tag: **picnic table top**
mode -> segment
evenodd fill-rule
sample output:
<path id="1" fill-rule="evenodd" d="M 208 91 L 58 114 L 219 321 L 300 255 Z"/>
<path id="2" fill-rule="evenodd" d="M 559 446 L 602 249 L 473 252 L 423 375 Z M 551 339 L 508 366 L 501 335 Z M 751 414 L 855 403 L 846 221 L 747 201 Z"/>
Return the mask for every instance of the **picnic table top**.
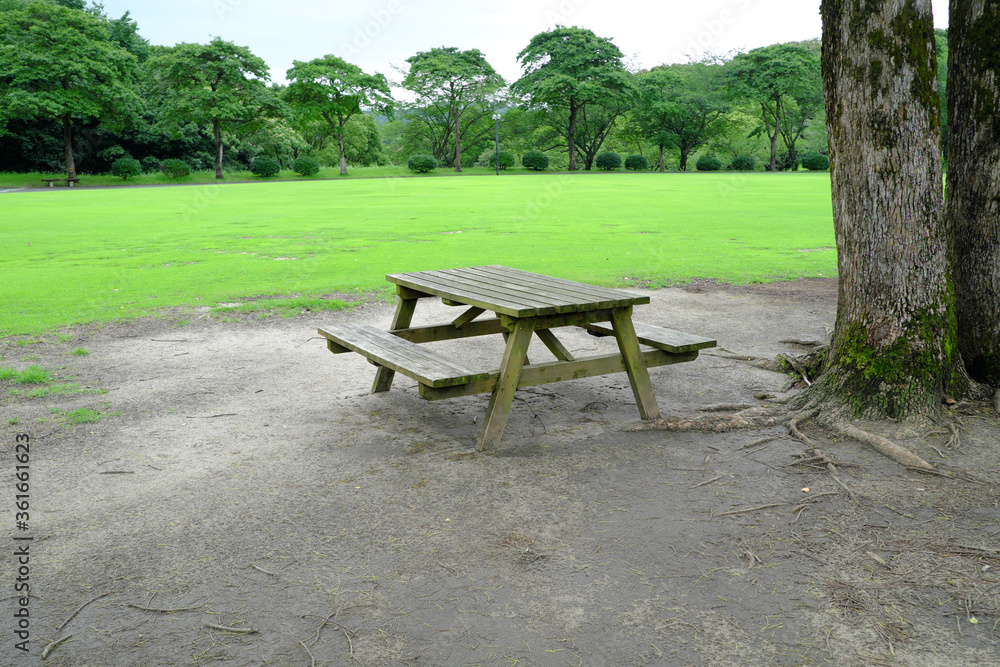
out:
<path id="1" fill-rule="evenodd" d="M 439 296 L 444 299 L 519 318 L 579 312 L 600 309 L 620 308 L 650 303 L 650 298 L 618 289 L 607 288 L 561 279 L 502 266 L 488 266 L 392 274 L 386 276 L 388 281 L 423 294 Z"/>

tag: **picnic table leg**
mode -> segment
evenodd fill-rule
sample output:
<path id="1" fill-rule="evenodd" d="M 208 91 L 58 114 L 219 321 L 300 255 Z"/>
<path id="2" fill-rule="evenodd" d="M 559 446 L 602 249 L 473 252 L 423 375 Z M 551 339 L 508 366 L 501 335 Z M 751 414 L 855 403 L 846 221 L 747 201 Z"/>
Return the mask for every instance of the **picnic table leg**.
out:
<path id="1" fill-rule="evenodd" d="M 626 369 L 641 417 L 643 420 L 657 419 L 661 416 L 643 356 L 641 352 L 631 317 L 631 308 L 620 308 L 613 311 L 612 324 L 620 350 L 625 362 Z"/>
<path id="2" fill-rule="evenodd" d="M 480 451 L 491 449 L 499 443 L 513 400 L 534 328 L 534 318 L 518 319 L 513 331 L 508 338 L 502 362 L 499 376 L 492 392 L 476 447 Z"/>
<path id="3" fill-rule="evenodd" d="M 396 309 L 392 323 L 391 329 L 401 329 L 409 327 L 413 316 L 418 299 L 414 298 L 407 298 L 399 297 Z M 371 392 L 376 393 L 389 391 L 394 378 L 395 371 L 385 367 L 380 366 L 377 371 Z"/>

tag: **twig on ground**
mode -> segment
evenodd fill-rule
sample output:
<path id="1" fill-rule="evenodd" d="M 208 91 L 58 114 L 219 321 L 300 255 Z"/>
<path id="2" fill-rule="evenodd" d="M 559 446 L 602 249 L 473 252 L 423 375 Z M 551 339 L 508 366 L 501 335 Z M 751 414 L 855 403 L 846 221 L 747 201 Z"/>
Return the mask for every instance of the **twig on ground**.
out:
<path id="1" fill-rule="evenodd" d="M 311 667 L 315 667 L 315 659 L 313 655 L 306 644 L 305 643 L 300 641 L 299 643 L 300 643 L 310 656 L 311 664 L 310 662 Z"/>
<path id="2" fill-rule="evenodd" d="M 736 509 L 725 512 L 714 514 L 714 516 L 722 516 L 739 514 L 775 507 L 788 505 L 788 503 L 771 503 L 753 507 Z"/>
<path id="3" fill-rule="evenodd" d="M 251 628 L 238 628 L 210 623 L 206 623 L 205 627 L 221 631 L 243 634 L 256 634 L 260 632 L 257 629 Z"/>
<path id="4" fill-rule="evenodd" d="M 182 612 L 195 611 L 203 609 L 203 606 L 184 608 L 169 609 L 151 608 L 130 603 L 126 603 L 124 606 L 148 612 L 165 614 Z"/>
<path id="5" fill-rule="evenodd" d="M 852 490 L 842 481 L 839 478 L 835 473 L 835 469 L 833 463 L 827 462 L 826 467 L 827 471 L 834 481 L 846 491 L 852 500 L 856 500 L 856 496 Z"/>
<path id="6" fill-rule="evenodd" d="M 75 635 L 75 633 L 71 634 L 51 642 L 46 646 L 42 652 L 41 657 L 43 660 L 46 659 L 53 649 L 59 645 L 67 641 Z"/>
<path id="7" fill-rule="evenodd" d="M 691 489 L 700 488 L 698 487 L 704 486 L 713 482 L 717 481 L 723 477 L 720 475 L 704 481 L 689 487 Z"/>
<path id="8" fill-rule="evenodd" d="M 961 445 L 959 430 L 955 424 L 949 422 L 948 426 L 951 431 L 951 435 L 945 445 L 950 449 L 958 449 Z"/>
<path id="9" fill-rule="evenodd" d="M 738 447 L 736 451 L 750 448 L 767 443 L 771 441 L 784 439 L 784 436 L 768 436 L 745 444 Z"/>
<path id="10" fill-rule="evenodd" d="M 60 631 L 87 606 L 97 600 L 109 595 L 114 591 L 108 591 L 89 600 L 76 609 L 65 621 L 55 628 Z"/>
<path id="11" fill-rule="evenodd" d="M 252 568 L 257 570 L 270 576 L 277 576 L 276 574 L 259 567 L 254 564 L 251 563 L 250 565 Z"/>

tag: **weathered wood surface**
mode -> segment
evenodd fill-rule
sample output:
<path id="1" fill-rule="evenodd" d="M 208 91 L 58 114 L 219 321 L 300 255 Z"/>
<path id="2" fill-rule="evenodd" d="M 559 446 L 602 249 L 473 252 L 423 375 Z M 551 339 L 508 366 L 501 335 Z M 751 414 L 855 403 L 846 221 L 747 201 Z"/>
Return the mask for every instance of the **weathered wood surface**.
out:
<path id="1" fill-rule="evenodd" d="M 716 340 L 644 323 L 632 321 L 639 343 L 676 353 L 695 351 L 717 346 Z M 613 328 L 610 323 L 594 323 L 585 325 L 586 329 L 599 335 L 614 335 Z"/>
<path id="2" fill-rule="evenodd" d="M 392 334 L 363 324 L 346 326 L 321 328 L 319 333 L 339 346 L 358 352 L 380 366 L 403 374 L 431 387 L 443 387 L 464 384 L 489 378 L 490 372 L 477 372 L 451 359 Z"/>
<path id="3" fill-rule="evenodd" d="M 520 374 L 518 389 L 537 385 L 585 378 L 622 372 L 626 370 L 623 356 L 619 353 L 578 358 L 570 362 L 554 361 L 524 366 Z M 493 370 L 486 379 L 452 387 L 433 388 L 421 385 L 419 389 L 421 397 L 430 400 L 439 400 L 489 392 L 493 390 L 499 371 Z M 698 357 L 698 352 L 691 352 L 676 354 L 660 350 L 649 350 L 642 353 L 647 368 L 693 361 Z"/>
<path id="4" fill-rule="evenodd" d="M 632 322 L 630 309 L 615 309 L 612 323 L 615 334 L 637 405 L 639 409 L 641 418 L 645 420 L 660 418 L 660 413 L 654 392 Z"/>
<path id="5" fill-rule="evenodd" d="M 405 296 L 401 293 L 398 298 L 397 305 L 394 315 L 392 325 L 393 329 L 409 327 L 419 299 L 411 295 Z M 377 370 L 371 392 L 376 393 L 389 391 L 394 378 L 394 370 L 383 365 Z"/>
<path id="6" fill-rule="evenodd" d="M 468 268 L 395 274 L 388 275 L 386 279 L 400 286 L 417 292 L 439 296 L 448 303 L 462 303 L 518 318 L 616 308 L 649 303 L 649 297 L 633 294 L 622 290 L 599 287 L 500 266 L 485 266 Z"/>
<path id="7" fill-rule="evenodd" d="M 518 387 L 527 352 L 534 329 L 534 321 L 530 318 L 520 320 L 509 338 L 502 361 L 499 376 L 495 382 L 482 426 L 477 440 L 476 449 L 480 451 L 492 449 L 499 444 L 510 410 L 514 395 Z"/>

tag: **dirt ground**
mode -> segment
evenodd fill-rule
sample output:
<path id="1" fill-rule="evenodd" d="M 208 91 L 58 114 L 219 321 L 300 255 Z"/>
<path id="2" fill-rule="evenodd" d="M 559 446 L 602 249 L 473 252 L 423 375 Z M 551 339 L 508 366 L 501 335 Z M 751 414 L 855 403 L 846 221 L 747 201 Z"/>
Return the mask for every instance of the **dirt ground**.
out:
<path id="1" fill-rule="evenodd" d="M 0 344 L 4 367 L 37 363 L 96 392 L 34 398 L 10 396 L 11 383 L 0 386 L 5 489 L 1 515 L 9 531 L 0 566 L 0 665 L 44 663 L 51 666 L 214 665 L 997 665 L 1000 659 L 1000 430 L 993 412 L 962 410 L 960 448 L 946 448 L 946 430 L 902 436 L 902 442 L 929 460 L 973 472 L 978 481 L 918 474 L 811 426 L 807 430 L 829 456 L 844 462 L 838 473 L 853 498 L 823 469 L 796 463 L 806 446 L 784 437 L 746 447 L 767 436 L 784 436 L 784 428 L 716 434 L 627 430 L 641 422 L 624 374 L 536 387 L 519 392 L 499 451 L 480 455 L 473 447 L 488 395 L 428 403 L 402 376 L 389 394 L 369 394 L 374 369 L 358 355 L 330 355 L 315 329 L 326 322 L 361 321 L 387 327 L 393 305 L 375 302 L 346 312 L 224 322 L 204 311 L 78 331 L 69 340 Z M 636 309 L 636 319 L 718 339 L 721 346 L 688 363 L 651 370 L 663 415 L 690 414 L 717 403 L 768 404 L 787 395 L 790 379 L 732 357 L 803 352 L 791 339 L 827 341 L 835 315 L 836 283 L 826 279 L 737 288 L 706 283 L 649 292 L 653 304 Z M 30 535 L 30 656 L 16 649 L 13 586 L 18 570 L 14 537 Z M 30 531 L 15 531 L 13 451 L 18 434 L 30 434 Z M 440 345 L 477 366 L 498 366 L 502 342 L 480 339 Z M 614 342 L 577 333 L 564 339 L 570 349 L 597 351 Z M 456 312 L 441 304 L 421 303 L 416 320 L 440 321 Z M 71 424 L 64 414 L 84 407 L 103 413 L 97 423 Z M 533 344 L 530 358 L 547 359 L 545 347 Z M 892 435 L 891 423 L 868 426 Z"/>

